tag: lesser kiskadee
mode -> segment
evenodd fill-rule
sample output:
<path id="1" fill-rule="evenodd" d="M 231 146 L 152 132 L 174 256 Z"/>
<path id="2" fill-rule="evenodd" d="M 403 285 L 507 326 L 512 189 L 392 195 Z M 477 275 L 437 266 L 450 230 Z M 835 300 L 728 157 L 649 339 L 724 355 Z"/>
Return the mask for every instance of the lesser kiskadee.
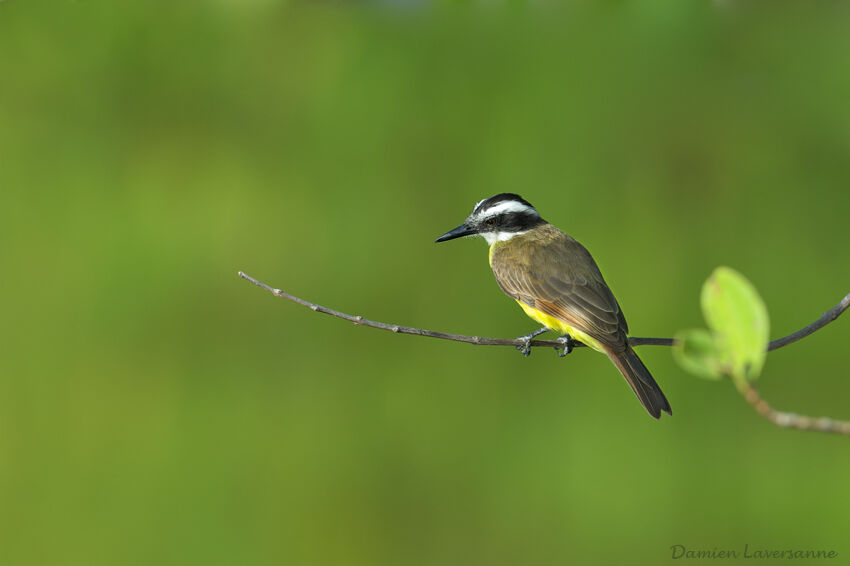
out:
<path id="1" fill-rule="evenodd" d="M 543 328 L 520 338 L 524 341 L 523 354 L 529 355 L 531 339 L 548 330 L 554 330 L 562 334 L 563 356 L 571 350 L 573 338 L 607 355 L 619 370 L 650 415 L 657 419 L 663 411 L 673 415 L 668 401 L 646 367 L 629 344 L 627 323 L 619 305 L 590 254 L 580 243 L 543 219 L 532 205 L 517 194 L 503 193 L 478 202 L 463 224 L 439 237 L 437 243 L 465 236 L 480 235 L 490 244 L 489 261 L 498 284 L 506 294 L 516 300 L 528 316 L 542 324 Z"/>

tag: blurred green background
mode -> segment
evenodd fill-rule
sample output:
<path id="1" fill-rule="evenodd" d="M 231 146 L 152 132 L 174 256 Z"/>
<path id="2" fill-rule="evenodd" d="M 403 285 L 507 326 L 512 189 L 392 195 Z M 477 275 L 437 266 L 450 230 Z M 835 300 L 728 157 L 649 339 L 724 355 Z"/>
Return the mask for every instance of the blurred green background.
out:
<path id="1" fill-rule="evenodd" d="M 294 4 L 265 0 L 189 3 L 7 0 L 0 4 L 0 307 L 0 563 L 59 565 L 404 565 L 663 564 L 672 562 L 670 548 L 827 548 L 850 562 L 850 443 L 847 438 L 779 429 L 757 416 L 728 383 L 706 382 L 678 370 L 667 347 L 639 350 L 671 401 L 675 417 L 651 420 L 607 359 L 584 349 L 563 360 L 544 349 L 525 359 L 512 349 L 477 347 L 362 329 L 275 298 L 237 277 L 239 269 L 304 298 L 377 320 L 460 333 L 515 337 L 536 327 L 496 286 L 482 240 L 435 245 L 433 239 L 460 222 L 479 198 L 517 191 L 593 252 L 638 336 L 664 336 L 703 324 L 698 302 L 701 283 L 718 264 L 730 265 L 752 279 L 770 308 L 773 338 L 807 325 L 850 290 L 847 211 L 850 206 L 850 10 L 846 3 L 610 2 L 596 8 L 534 4 Z M 811 338 L 770 355 L 760 382 L 761 393 L 779 409 L 850 419 L 847 341 L 850 321 L 841 319 Z"/>

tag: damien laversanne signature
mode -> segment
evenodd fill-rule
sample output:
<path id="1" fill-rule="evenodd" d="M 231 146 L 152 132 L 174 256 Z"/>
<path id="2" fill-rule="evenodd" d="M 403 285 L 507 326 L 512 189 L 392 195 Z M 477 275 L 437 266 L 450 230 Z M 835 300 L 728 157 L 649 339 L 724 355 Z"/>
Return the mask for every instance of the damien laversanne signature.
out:
<path id="1" fill-rule="evenodd" d="M 833 549 L 807 549 L 754 547 L 746 543 L 742 549 L 722 549 L 716 547 L 712 549 L 691 549 L 679 544 L 671 545 L 672 559 L 735 559 L 739 558 L 750 559 L 832 559 L 837 557 L 838 553 Z"/>

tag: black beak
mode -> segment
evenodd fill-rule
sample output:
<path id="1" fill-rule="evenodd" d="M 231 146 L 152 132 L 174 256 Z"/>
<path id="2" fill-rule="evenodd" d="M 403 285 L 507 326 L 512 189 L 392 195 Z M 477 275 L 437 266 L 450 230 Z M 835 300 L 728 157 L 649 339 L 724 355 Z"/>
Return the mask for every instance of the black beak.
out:
<path id="1" fill-rule="evenodd" d="M 435 243 L 443 242 L 446 241 L 466 236 L 476 234 L 477 230 L 466 225 L 467 224 L 463 224 L 448 232 L 436 239 Z"/>

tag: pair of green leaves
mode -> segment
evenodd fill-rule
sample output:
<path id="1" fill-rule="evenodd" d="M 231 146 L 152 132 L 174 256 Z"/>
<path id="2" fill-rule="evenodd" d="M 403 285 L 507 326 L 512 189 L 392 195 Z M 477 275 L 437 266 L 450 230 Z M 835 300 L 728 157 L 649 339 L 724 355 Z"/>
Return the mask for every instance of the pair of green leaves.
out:
<path id="1" fill-rule="evenodd" d="M 701 307 L 710 330 L 700 329 L 685 330 L 677 334 L 673 350 L 674 356 L 683 368 L 696 375 L 710 379 L 731 378 L 739 389 L 744 388 L 748 381 L 758 379 L 766 357 L 769 332 L 769 321 L 766 306 L 755 288 L 745 277 L 728 267 L 718 267 L 704 283 L 701 295 Z"/>

